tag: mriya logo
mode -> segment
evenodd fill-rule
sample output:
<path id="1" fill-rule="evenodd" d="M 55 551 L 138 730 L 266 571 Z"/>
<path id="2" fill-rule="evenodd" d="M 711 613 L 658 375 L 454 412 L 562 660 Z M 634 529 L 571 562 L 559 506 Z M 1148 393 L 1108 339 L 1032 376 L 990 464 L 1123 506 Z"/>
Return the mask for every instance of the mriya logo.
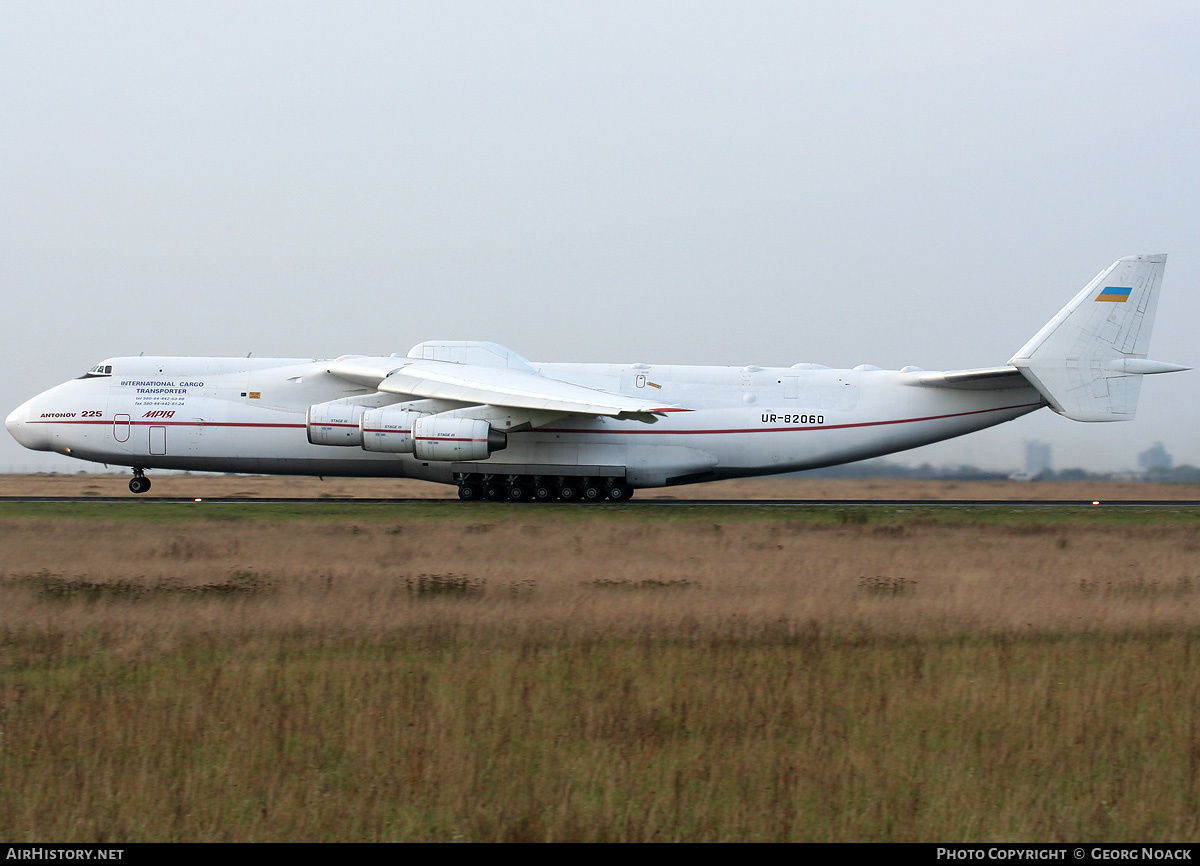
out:
<path id="1" fill-rule="evenodd" d="M 158 410 L 154 410 L 145 413 L 142 417 L 145 418 L 150 418 L 167 419 L 173 417 L 176 411 Z"/>

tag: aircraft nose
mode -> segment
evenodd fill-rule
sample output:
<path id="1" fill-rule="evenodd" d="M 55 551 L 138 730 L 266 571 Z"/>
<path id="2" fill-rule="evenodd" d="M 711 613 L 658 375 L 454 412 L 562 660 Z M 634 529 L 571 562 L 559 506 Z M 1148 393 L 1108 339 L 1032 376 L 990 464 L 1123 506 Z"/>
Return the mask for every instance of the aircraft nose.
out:
<path id="1" fill-rule="evenodd" d="M 49 440 L 44 427 L 28 423 L 29 411 L 29 401 L 11 412 L 7 417 L 5 424 L 6 428 L 16 441 L 25 447 L 35 450 L 49 450 Z"/>
<path id="2" fill-rule="evenodd" d="M 20 407 L 10 412 L 6 419 L 5 425 L 10 434 L 19 440 L 18 433 L 18 429 L 22 422 L 23 407 Z"/>

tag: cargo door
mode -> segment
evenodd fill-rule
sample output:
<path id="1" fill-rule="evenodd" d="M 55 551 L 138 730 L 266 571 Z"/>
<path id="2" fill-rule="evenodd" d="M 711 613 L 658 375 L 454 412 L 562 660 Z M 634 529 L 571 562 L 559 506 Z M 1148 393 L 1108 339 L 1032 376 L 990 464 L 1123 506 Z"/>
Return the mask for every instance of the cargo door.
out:
<path id="1" fill-rule="evenodd" d="M 167 428 L 164 426 L 151 426 L 149 429 L 149 454 L 152 456 L 165 456 L 167 452 L 166 436 Z"/>

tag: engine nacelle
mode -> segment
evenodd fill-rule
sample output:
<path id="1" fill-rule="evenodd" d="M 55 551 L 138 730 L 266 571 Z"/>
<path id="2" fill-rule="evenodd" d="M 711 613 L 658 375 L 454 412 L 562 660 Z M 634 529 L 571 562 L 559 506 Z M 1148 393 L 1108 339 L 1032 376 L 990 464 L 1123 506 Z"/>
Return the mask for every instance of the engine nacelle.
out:
<path id="1" fill-rule="evenodd" d="M 450 461 L 464 461 L 483 460 L 495 451 L 504 449 L 508 443 L 506 434 L 491 428 L 488 422 L 482 420 L 439 416 L 423 416 L 413 424 L 412 431 L 416 458 L 423 460 Z"/>
<path id="2" fill-rule="evenodd" d="M 359 424 L 360 428 L 360 440 L 362 448 L 367 451 L 393 453 L 414 453 L 413 427 L 416 422 L 427 415 L 398 407 L 384 407 L 366 411 L 361 416 Z"/>
<path id="3" fill-rule="evenodd" d="M 308 441 L 313 445 L 336 446 L 361 446 L 363 441 L 360 426 L 360 419 L 369 407 L 350 404 L 339 400 L 311 406 L 307 409 L 306 424 Z"/>

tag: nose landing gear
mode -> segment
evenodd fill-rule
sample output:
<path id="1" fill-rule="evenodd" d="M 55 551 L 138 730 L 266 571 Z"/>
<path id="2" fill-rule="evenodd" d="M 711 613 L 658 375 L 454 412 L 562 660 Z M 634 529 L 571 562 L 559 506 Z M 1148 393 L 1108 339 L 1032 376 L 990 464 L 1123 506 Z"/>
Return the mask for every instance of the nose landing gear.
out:
<path id="1" fill-rule="evenodd" d="M 144 470 L 140 467 L 133 467 L 134 476 L 130 481 L 128 486 L 130 491 L 135 494 L 141 494 L 150 490 L 152 481 L 144 476 Z"/>

